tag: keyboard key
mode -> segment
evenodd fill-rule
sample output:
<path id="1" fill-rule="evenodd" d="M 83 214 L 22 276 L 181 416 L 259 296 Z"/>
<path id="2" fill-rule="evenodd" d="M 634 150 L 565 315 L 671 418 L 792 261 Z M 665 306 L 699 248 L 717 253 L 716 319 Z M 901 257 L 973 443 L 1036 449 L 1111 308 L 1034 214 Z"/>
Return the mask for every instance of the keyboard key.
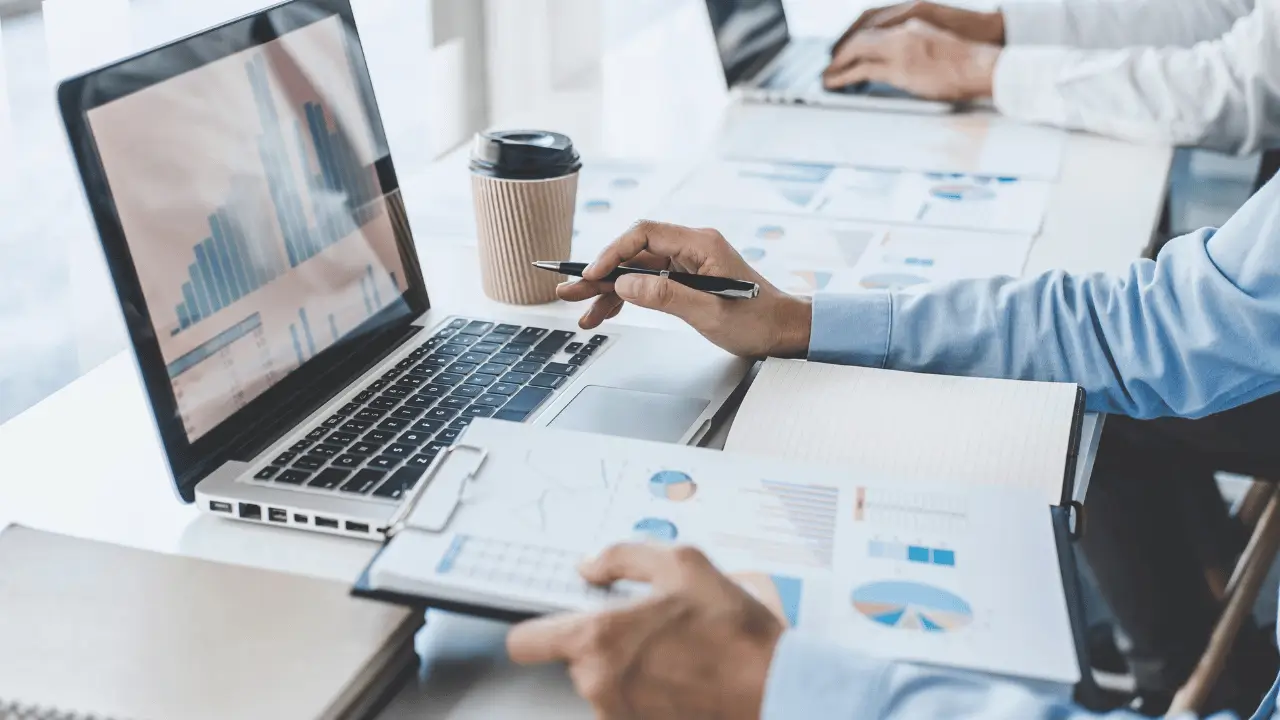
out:
<path id="1" fill-rule="evenodd" d="M 456 344 L 449 344 L 441 347 L 436 350 L 436 354 L 441 355 L 458 356 L 467 351 L 467 346 Z"/>
<path id="2" fill-rule="evenodd" d="M 456 411 L 441 407 L 437 407 L 427 411 L 426 419 L 430 419 L 444 421 L 452 420 L 456 415 Z"/>
<path id="3" fill-rule="evenodd" d="M 336 467 L 352 468 L 357 467 L 365 460 L 365 457 L 360 455 L 345 454 L 331 460 L 331 464 Z"/>
<path id="4" fill-rule="evenodd" d="M 493 419 L 505 421 L 518 422 L 522 422 L 531 414 L 527 411 L 510 409 L 499 409 L 492 417 Z"/>
<path id="5" fill-rule="evenodd" d="M 299 440 L 288 449 L 293 452 L 300 452 L 304 451 L 312 445 L 312 441 L 303 439 L 305 440 Z"/>
<path id="6" fill-rule="evenodd" d="M 446 449 L 451 443 L 440 442 L 436 441 L 428 444 L 423 450 L 424 454 L 438 454 Z"/>
<path id="7" fill-rule="evenodd" d="M 466 417 L 489 417 L 493 415 L 496 408 L 492 406 L 474 405 L 464 410 L 462 414 Z"/>
<path id="8" fill-rule="evenodd" d="M 572 342 L 567 344 L 564 348 L 565 352 L 572 353 L 577 353 L 581 348 L 583 344 L 580 342 Z"/>
<path id="9" fill-rule="evenodd" d="M 368 404 L 373 408 L 388 410 L 393 409 L 399 404 L 399 399 L 392 397 L 377 397 Z"/>
<path id="10" fill-rule="evenodd" d="M 406 492 L 411 491 L 425 471 L 426 467 L 417 465 L 398 469 L 383 484 L 373 491 L 374 496 L 392 499 L 401 499 Z"/>
<path id="11" fill-rule="evenodd" d="M 382 380 L 392 381 L 403 373 L 403 370 L 398 368 L 392 368 L 380 376 Z"/>
<path id="12" fill-rule="evenodd" d="M 282 472 L 275 478 L 276 482 L 293 485 L 300 485 L 306 481 L 310 476 L 310 472 L 294 469 L 290 469 Z"/>
<path id="13" fill-rule="evenodd" d="M 264 480 L 269 479 L 276 475 L 280 470 L 280 468 L 275 466 L 266 466 L 253 476 L 255 479 Z"/>
<path id="14" fill-rule="evenodd" d="M 535 347 L 535 351 L 551 354 L 558 352 L 566 343 L 573 339 L 576 333 L 568 331 L 558 330 L 551 332 L 540 342 Z"/>
<path id="15" fill-rule="evenodd" d="M 382 471 L 367 468 L 359 471 L 348 481 L 340 487 L 340 491 L 355 494 L 367 494 L 380 482 L 385 478 L 386 473 Z"/>
<path id="16" fill-rule="evenodd" d="M 498 380 L 498 376 L 478 373 L 468 377 L 464 384 L 485 387 L 492 384 Z"/>
<path id="17" fill-rule="evenodd" d="M 415 431 L 429 434 L 434 433 L 444 426 L 444 422 L 440 420 L 428 419 L 422 419 L 413 424 L 412 429 Z"/>
<path id="18" fill-rule="evenodd" d="M 523 385 L 527 383 L 532 379 L 533 375 L 526 373 L 509 373 L 501 377 L 501 382 L 504 384 L 517 385 Z"/>
<path id="19" fill-rule="evenodd" d="M 410 357 L 419 358 L 427 353 L 431 346 L 429 341 L 411 351 Z"/>
<path id="20" fill-rule="evenodd" d="M 410 388 L 398 385 L 387 388 L 380 396 L 384 398 L 399 399 L 405 398 L 413 392 Z"/>
<path id="21" fill-rule="evenodd" d="M 422 363 L 409 370 L 409 374 L 429 378 L 440 372 L 440 366 L 432 365 L 426 363 Z"/>
<path id="22" fill-rule="evenodd" d="M 434 367 L 442 368 L 455 361 L 454 356 L 440 355 L 433 355 L 424 360 L 422 364 Z"/>
<path id="23" fill-rule="evenodd" d="M 336 411 L 337 414 L 345 416 L 349 416 L 356 412 L 360 409 L 360 405 L 356 403 L 347 403 Z"/>
<path id="24" fill-rule="evenodd" d="M 370 391 L 375 391 L 381 389 L 385 387 L 389 384 L 387 381 L 379 379 L 374 381 L 367 386 L 366 386 L 365 390 Z"/>
<path id="25" fill-rule="evenodd" d="M 511 419 L 510 414 L 515 413 L 524 413 L 515 419 L 519 421 L 524 419 L 553 394 L 550 389 L 530 386 L 523 388 L 504 405 L 500 413 L 495 413 L 494 417 L 501 419 Z"/>
<path id="26" fill-rule="evenodd" d="M 457 330 L 467 326 L 470 321 L 466 319 L 459 318 L 453 320 L 446 326 L 445 330 Z"/>
<path id="27" fill-rule="evenodd" d="M 488 393 L 474 400 L 475 406 L 483 406 L 498 407 L 506 403 L 509 398 L 502 394 Z"/>
<path id="28" fill-rule="evenodd" d="M 332 489 L 338 487 L 351 473 L 352 471 L 335 468 L 327 468 L 319 473 L 308 483 L 308 487 L 314 487 L 322 489 Z"/>
<path id="29" fill-rule="evenodd" d="M 321 423 L 322 427 L 329 428 L 334 428 L 340 426 L 344 420 L 343 416 L 335 414 Z"/>
<path id="30" fill-rule="evenodd" d="M 415 446 L 402 444 L 392 444 L 383 451 L 383 455 L 398 457 L 403 459 L 412 456 L 415 452 Z"/>
<path id="31" fill-rule="evenodd" d="M 367 401 L 374 396 L 374 391 L 364 390 L 354 397 L 354 402 L 362 403 Z"/>
<path id="32" fill-rule="evenodd" d="M 513 353 L 509 353 L 504 351 L 504 352 L 497 354 L 490 358 L 490 363 L 505 366 L 509 366 L 519 362 L 521 358 L 520 355 Z"/>
<path id="33" fill-rule="evenodd" d="M 322 440 L 329 431 L 325 428 L 315 428 L 305 436 L 308 440 L 317 441 Z"/>
<path id="34" fill-rule="evenodd" d="M 382 443 L 362 441 L 351 446 L 348 450 L 348 453 L 367 456 L 378 453 Z"/>
<path id="35" fill-rule="evenodd" d="M 598 334 L 591 337 L 588 343 L 598 346 L 604 344 L 608 340 L 608 336 L 602 334 Z"/>
<path id="36" fill-rule="evenodd" d="M 410 467 L 425 468 L 429 466 L 436 456 L 436 454 L 427 455 L 425 454 L 420 454 L 410 458 L 407 462 L 406 467 Z"/>
<path id="37" fill-rule="evenodd" d="M 464 354 L 458 358 L 461 363 L 466 363 L 476 365 L 486 362 L 489 354 L 485 353 L 475 352 L 473 348 L 473 351 Z M 464 372 L 459 370 L 451 370 L 454 372 Z"/>
<path id="38" fill-rule="evenodd" d="M 525 361 L 516 364 L 512 368 L 514 372 L 533 374 L 539 372 L 543 366 L 539 363 Z"/>
<path id="39" fill-rule="evenodd" d="M 393 439 L 396 433 L 389 431 L 379 429 L 375 429 L 368 432 L 362 439 L 363 442 L 371 444 L 380 445 L 385 444 Z"/>
<path id="40" fill-rule="evenodd" d="M 295 452 L 283 452 L 273 460 L 271 464 L 280 465 L 287 465 L 295 459 L 298 454 Z"/>
<path id="41" fill-rule="evenodd" d="M 352 433 L 336 431 L 329 434 L 325 441 L 326 443 L 330 444 L 345 445 L 357 439 L 358 435 Z"/>
<path id="42" fill-rule="evenodd" d="M 470 398 L 474 398 L 479 396 L 485 392 L 483 387 L 472 385 L 463 385 L 455 388 L 450 395 L 451 397 Z"/>
<path id="43" fill-rule="evenodd" d="M 400 378 L 397 382 L 399 385 L 408 387 L 417 388 L 427 383 L 427 378 L 417 375 L 407 375 Z"/>
<path id="44" fill-rule="evenodd" d="M 531 326 L 523 329 L 513 337 L 512 342 L 531 344 L 537 341 L 549 332 L 546 328 L 533 327 Z"/>
<path id="45" fill-rule="evenodd" d="M 478 366 L 476 363 L 466 362 L 456 362 L 446 368 L 445 373 L 459 374 L 464 376 L 476 370 Z"/>
<path id="46" fill-rule="evenodd" d="M 569 365 L 580 366 L 585 363 L 589 356 L 585 354 L 575 354 L 567 361 Z"/>
<path id="47" fill-rule="evenodd" d="M 404 458 L 384 455 L 371 459 L 368 467 L 386 470 L 390 470 L 395 468 L 402 462 Z"/>
<path id="48" fill-rule="evenodd" d="M 307 470 L 317 470 L 325 464 L 325 458 L 308 455 L 304 455 L 293 462 L 293 467 Z"/>
<path id="49" fill-rule="evenodd" d="M 325 444 L 321 444 L 309 449 L 308 454 L 323 458 L 329 458 L 334 456 L 341 452 L 343 448 L 341 446 Z"/>
<path id="50" fill-rule="evenodd" d="M 456 385 L 464 379 L 465 375 L 454 373 L 441 373 L 432 380 L 437 384 L 446 385 Z"/>
<path id="51" fill-rule="evenodd" d="M 449 428 L 440 432 L 436 438 L 437 442 L 452 444 L 458 438 L 462 431 L 458 429 Z"/>
<path id="52" fill-rule="evenodd" d="M 491 354 L 497 351 L 501 346 L 501 344 L 497 342 L 481 342 L 471 347 L 471 351 L 477 353 Z"/>
<path id="53" fill-rule="evenodd" d="M 432 398 L 439 398 L 449 393 L 450 387 L 446 385 L 436 383 L 432 383 L 426 385 L 419 390 L 419 396 L 424 396 Z"/>
<path id="54" fill-rule="evenodd" d="M 489 387 L 487 392 L 495 395 L 506 396 L 512 395 L 519 390 L 519 385 L 512 383 L 500 382 Z"/>
<path id="55" fill-rule="evenodd" d="M 460 430 L 464 429 L 470 425 L 474 418 L 470 417 L 459 417 L 449 423 L 449 428 Z"/>
<path id="56" fill-rule="evenodd" d="M 532 362 L 545 363 L 550 361 L 552 357 L 552 353 L 540 352 L 535 351 L 527 353 L 523 359 Z"/>
<path id="57" fill-rule="evenodd" d="M 494 327 L 494 323 L 476 320 L 469 323 L 464 327 L 458 330 L 458 334 L 462 334 L 480 336 L 487 334 Z"/>
<path id="58" fill-rule="evenodd" d="M 510 343 L 502 348 L 501 353 L 510 354 L 521 356 L 532 350 L 532 344 L 514 343 Z"/>
<path id="59" fill-rule="evenodd" d="M 541 373 L 530 381 L 529 385 L 533 387 L 550 388 L 554 389 L 560 387 L 566 380 L 566 376 L 549 373 Z"/>
<path id="60" fill-rule="evenodd" d="M 355 420 L 374 422 L 382 418 L 386 411 L 378 408 L 364 408 L 354 416 Z"/>
<path id="61" fill-rule="evenodd" d="M 457 411 L 463 410 L 471 404 L 472 400 L 468 398 L 453 396 L 445 397 L 439 402 L 438 407 L 445 408 Z"/>
<path id="62" fill-rule="evenodd" d="M 520 326 L 509 324 L 501 324 L 493 328 L 492 333 L 497 334 L 510 335 L 516 333 L 520 330 Z"/>
<path id="63" fill-rule="evenodd" d="M 506 373 L 508 368 L 500 364 L 490 363 L 486 363 L 477 368 L 477 372 L 485 374 L 500 375 Z"/>
<path id="64" fill-rule="evenodd" d="M 341 429 L 348 432 L 361 433 L 370 428 L 373 423 L 357 420 L 349 420 L 341 426 Z"/>
<path id="65" fill-rule="evenodd" d="M 420 446 L 424 443 L 431 437 L 431 433 L 418 431 L 414 430 L 410 430 L 400 435 L 396 442 L 402 444 L 414 447 Z"/>
<path id="66" fill-rule="evenodd" d="M 406 358 L 399 361 L 395 366 L 395 367 L 403 370 L 414 364 L 414 358 Z"/>
<path id="67" fill-rule="evenodd" d="M 586 355 L 590 355 L 594 353 L 600 346 L 593 344 L 586 344 L 582 349 L 582 354 Z"/>
<path id="68" fill-rule="evenodd" d="M 378 428 L 390 431 L 399 431 L 404 429 L 411 424 L 409 420 L 398 418 L 387 418 L 387 419 L 378 424 Z"/>
<path id="69" fill-rule="evenodd" d="M 407 407 L 411 407 L 423 409 L 429 408 L 436 401 L 434 396 L 419 394 L 407 399 L 404 404 Z"/>
<path id="70" fill-rule="evenodd" d="M 557 363 L 549 363 L 543 369 L 545 373 L 549 373 L 568 376 L 572 375 L 578 370 L 577 366 L 571 364 Z"/>
<path id="71" fill-rule="evenodd" d="M 425 412 L 425 408 L 413 407 L 402 407 L 392 412 L 392 417 L 410 420 L 414 420 L 419 416 Z"/>

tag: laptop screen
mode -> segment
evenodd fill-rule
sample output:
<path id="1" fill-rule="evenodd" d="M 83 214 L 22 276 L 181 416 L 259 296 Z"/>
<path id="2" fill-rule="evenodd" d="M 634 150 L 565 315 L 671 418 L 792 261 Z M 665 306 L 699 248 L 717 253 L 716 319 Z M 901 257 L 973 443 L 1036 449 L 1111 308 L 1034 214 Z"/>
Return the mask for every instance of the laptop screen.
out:
<path id="1" fill-rule="evenodd" d="M 762 69 L 788 42 L 789 36 L 782 0 L 707 0 L 707 5 L 718 49 L 728 85 L 732 87 Z"/>
<path id="2" fill-rule="evenodd" d="M 339 16 L 331 15 L 89 109 L 87 119 L 149 313 L 188 442 L 196 441 L 329 347 L 404 318 L 411 310 L 403 298 L 410 281 L 398 246 L 393 210 L 374 163 L 389 154 L 365 92 L 368 82 L 359 46 Z"/>

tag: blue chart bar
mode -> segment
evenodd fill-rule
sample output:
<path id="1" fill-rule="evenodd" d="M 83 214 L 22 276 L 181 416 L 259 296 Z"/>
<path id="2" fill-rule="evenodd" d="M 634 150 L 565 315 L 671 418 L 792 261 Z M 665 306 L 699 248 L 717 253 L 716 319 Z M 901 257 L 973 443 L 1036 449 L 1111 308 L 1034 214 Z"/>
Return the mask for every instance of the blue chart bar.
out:
<path id="1" fill-rule="evenodd" d="M 313 334 L 308 320 L 305 308 L 299 308 L 299 315 L 300 321 L 303 328 L 308 350 L 308 355 L 313 357 L 316 353 L 316 347 Z"/>
<path id="2" fill-rule="evenodd" d="M 367 316 L 372 316 L 374 311 L 368 287 L 368 277 L 361 278 L 360 283 L 364 302 L 366 309 Z"/>
<path id="3" fill-rule="evenodd" d="M 869 542 L 868 550 L 870 557 L 922 564 L 929 564 L 952 567 L 956 566 L 956 554 L 954 550 L 950 550 L 893 542 L 885 542 L 873 540 Z"/>
<path id="4" fill-rule="evenodd" d="M 184 299 L 183 304 L 179 305 L 178 313 L 181 329 L 186 329 L 192 323 L 199 320 L 200 316 L 192 282 L 189 281 L 182 284 L 182 291 Z"/>
<path id="5" fill-rule="evenodd" d="M 218 284 L 215 278 L 210 259 L 207 255 L 207 240 L 195 246 L 194 250 L 198 275 L 208 301 L 208 312 L 206 316 L 215 313 L 225 305 L 218 291 Z"/>
<path id="6" fill-rule="evenodd" d="M 261 318 L 258 313 L 254 313 L 240 322 L 171 362 L 166 368 L 170 379 L 176 378 L 180 375 L 229 345 L 262 327 Z"/>
<path id="7" fill-rule="evenodd" d="M 208 217 L 218 269 L 222 277 L 223 289 L 227 298 L 228 305 L 239 299 L 243 294 L 238 282 L 231 251 L 225 235 L 215 214 Z"/>
<path id="8" fill-rule="evenodd" d="M 374 308 L 381 309 L 383 306 L 376 284 L 373 267 L 370 263 L 367 267 L 367 275 L 368 283 L 371 289 L 373 297 Z"/>
<path id="9" fill-rule="evenodd" d="M 339 341 L 340 335 L 336 321 L 335 316 L 331 313 L 328 317 L 329 324 L 333 340 L 335 344 Z"/>
<path id="10" fill-rule="evenodd" d="M 290 330 L 294 347 L 298 360 L 299 365 L 302 365 L 305 361 L 302 348 L 297 331 L 296 325 L 290 323 Z"/>

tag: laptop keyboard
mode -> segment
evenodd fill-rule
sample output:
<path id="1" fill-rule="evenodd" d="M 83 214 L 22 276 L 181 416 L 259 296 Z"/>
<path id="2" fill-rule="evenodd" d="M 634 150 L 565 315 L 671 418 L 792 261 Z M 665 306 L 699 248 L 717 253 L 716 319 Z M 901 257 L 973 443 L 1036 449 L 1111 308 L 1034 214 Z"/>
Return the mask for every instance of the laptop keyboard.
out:
<path id="1" fill-rule="evenodd" d="M 759 87 L 767 90 L 782 91 L 796 91 L 812 89 L 820 84 L 820 75 L 829 60 L 830 45 L 820 41 L 792 40 L 783 51 L 783 56 L 774 65 L 768 76 L 759 83 Z"/>
<path id="2" fill-rule="evenodd" d="M 258 481 L 395 500 L 413 488 L 437 455 L 452 444 L 472 420 L 480 416 L 521 423 L 555 394 L 608 339 L 607 335 L 594 335 L 585 342 L 574 342 L 577 333 L 463 318 L 452 321 L 322 422 L 252 476 Z"/>

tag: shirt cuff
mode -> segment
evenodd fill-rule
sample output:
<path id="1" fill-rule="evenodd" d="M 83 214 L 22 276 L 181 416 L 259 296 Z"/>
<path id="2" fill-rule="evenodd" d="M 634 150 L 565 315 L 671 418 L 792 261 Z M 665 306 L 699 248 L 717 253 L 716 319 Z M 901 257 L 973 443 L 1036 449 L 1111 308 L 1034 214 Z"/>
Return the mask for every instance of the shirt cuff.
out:
<path id="1" fill-rule="evenodd" d="M 1066 104 L 1058 85 L 1062 68 L 1069 58 L 1070 51 L 1064 48 L 1010 47 L 1001 52 L 996 64 L 993 82 L 993 102 L 1001 114 L 1018 120 L 1064 126 L 1068 121 Z"/>
<path id="2" fill-rule="evenodd" d="M 879 718 L 882 712 L 886 679 L 891 667 L 889 663 L 862 655 L 789 630 L 782 635 L 775 650 L 766 681 L 761 720 L 793 720 L 797 718 Z"/>
<path id="3" fill-rule="evenodd" d="M 818 294 L 814 296 L 812 306 L 812 320 L 808 359 L 812 361 L 883 368 L 888 355 L 891 332 L 892 298 L 887 292 L 850 294 Z"/>
<path id="4" fill-rule="evenodd" d="M 1012 2 L 1000 5 L 999 9 L 1003 16 L 1006 46 L 1023 45 L 1072 45 L 1067 36 L 1068 14 L 1065 2 L 1060 2 L 1041 0 L 1027 0 L 1022 2 Z"/>

